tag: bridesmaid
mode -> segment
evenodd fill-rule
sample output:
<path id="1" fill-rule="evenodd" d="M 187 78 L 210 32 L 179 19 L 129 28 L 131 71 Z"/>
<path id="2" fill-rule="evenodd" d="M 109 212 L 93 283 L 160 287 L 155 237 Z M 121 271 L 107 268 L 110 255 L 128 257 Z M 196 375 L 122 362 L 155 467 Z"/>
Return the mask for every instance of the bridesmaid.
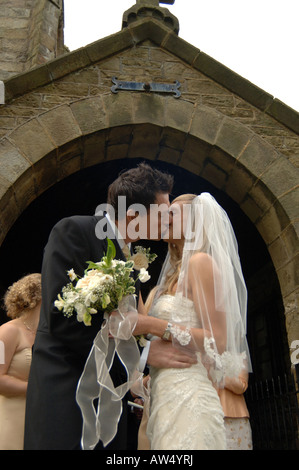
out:
<path id="1" fill-rule="evenodd" d="M 252 435 L 249 412 L 245 401 L 244 394 L 248 386 L 248 373 L 244 372 L 240 374 L 239 378 L 230 379 L 226 379 L 225 388 L 218 390 L 218 393 L 225 417 L 224 421 L 226 432 L 227 446 L 227 450 L 253 450 Z"/>
<path id="2" fill-rule="evenodd" d="M 6 293 L 4 299 L 4 304 L 7 316 L 12 319 L 0 327 L 0 340 L 2 345 L 4 345 L 4 364 L 0 362 L 0 450 L 23 450 L 26 395 L 28 379 L 31 362 L 31 353 L 39 320 L 41 301 L 41 275 L 37 273 L 28 275 L 13 284 Z"/>

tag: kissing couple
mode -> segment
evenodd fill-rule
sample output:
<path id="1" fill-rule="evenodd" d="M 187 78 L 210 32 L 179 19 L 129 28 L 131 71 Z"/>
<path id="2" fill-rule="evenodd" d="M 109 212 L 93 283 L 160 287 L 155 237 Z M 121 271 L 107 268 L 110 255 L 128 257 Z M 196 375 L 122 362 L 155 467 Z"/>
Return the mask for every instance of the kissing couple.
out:
<path id="1" fill-rule="evenodd" d="M 133 332 L 134 336 L 144 335 L 148 340 L 145 347 L 140 348 L 139 371 L 143 372 L 146 364 L 150 369 L 150 413 L 147 428 L 151 449 L 226 449 L 226 443 L 223 412 L 217 390 L 224 386 L 226 378 L 238 378 L 242 371 L 251 371 L 246 335 L 247 292 L 242 273 L 235 236 L 227 214 L 209 193 L 181 195 L 170 204 L 169 198 L 173 187 L 173 177 L 144 163 L 125 171 L 109 186 L 107 204 L 113 208 L 113 215 L 75 216 L 60 220 L 52 230 L 45 248 L 42 269 L 42 304 L 39 325 L 34 346 L 27 392 L 24 450 L 77 450 L 85 448 L 82 444 L 83 416 L 76 399 L 77 388 L 95 339 L 104 324 L 104 314 L 93 315 L 91 325 L 87 327 L 73 317 L 67 318 L 54 306 L 57 297 L 69 280 L 67 272 L 72 268 L 79 276 L 83 276 L 87 261 L 100 261 L 107 251 L 107 238 L 112 238 L 115 246 L 115 260 L 125 260 L 126 246 L 143 238 L 159 240 L 163 238 L 168 244 L 168 253 L 163 265 L 157 286 L 151 291 L 145 305 L 141 297 L 139 281 L 136 281 L 137 319 Z M 111 415 L 100 416 L 102 411 L 94 395 L 94 412 L 109 430 L 115 429 L 108 441 L 98 431 L 91 448 L 97 450 L 127 450 L 128 428 L 127 395 L 123 395 L 120 413 L 115 424 Z M 127 380 L 122 361 L 115 355 L 109 372 L 114 388 L 121 387 Z M 119 211 L 119 197 L 126 203 L 125 210 Z M 106 401 L 116 399 L 103 391 Z M 145 207 L 145 211 L 132 210 L 137 207 Z M 86 395 L 90 388 L 85 384 Z M 157 214 L 156 207 L 163 208 Z M 106 231 L 99 235 L 105 225 Z M 153 218 L 152 209 L 156 211 Z"/>

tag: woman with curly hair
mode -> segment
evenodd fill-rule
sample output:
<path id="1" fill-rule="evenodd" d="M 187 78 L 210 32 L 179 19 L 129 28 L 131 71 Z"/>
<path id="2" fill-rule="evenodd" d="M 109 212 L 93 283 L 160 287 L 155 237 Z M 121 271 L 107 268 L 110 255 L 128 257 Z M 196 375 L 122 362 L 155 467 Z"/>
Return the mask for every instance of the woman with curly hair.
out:
<path id="1" fill-rule="evenodd" d="M 31 362 L 31 353 L 39 320 L 41 300 L 41 275 L 37 273 L 25 276 L 9 287 L 4 297 L 4 304 L 7 316 L 12 319 L 0 327 L 0 341 L 4 348 L 4 364 L 0 364 L 0 450 L 23 450 L 26 395 L 28 379 Z"/>

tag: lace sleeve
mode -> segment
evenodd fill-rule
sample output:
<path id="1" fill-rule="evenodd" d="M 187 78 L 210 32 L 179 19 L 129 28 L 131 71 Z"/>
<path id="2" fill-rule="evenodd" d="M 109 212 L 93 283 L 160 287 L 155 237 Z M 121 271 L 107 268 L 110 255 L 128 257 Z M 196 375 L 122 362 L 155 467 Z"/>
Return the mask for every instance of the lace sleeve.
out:
<path id="1" fill-rule="evenodd" d="M 178 341 L 181 346 L 186 346 L 191 342 L 191 338 L 190 329 L 188 328 L 183 329 L 176 325 L 171 325 L 170 330 L 171 333 L 173 338 Z"/>
<path id="2" fill-rule="evenodd" d="M 226 350 L 224 353 L 220 354 L 215 351 L 215 342 L 214 338 L 207 338 L 207 336 L 204 340 L 204 348 L 206 355 L 208 359 L 209 369 L 209 373 L 213 381 L 220 383 L 223 377 L 238 377 L 242 371 L 245 367 L 246 355 L 245 351 L 238 355 L 234 355 Z"/>

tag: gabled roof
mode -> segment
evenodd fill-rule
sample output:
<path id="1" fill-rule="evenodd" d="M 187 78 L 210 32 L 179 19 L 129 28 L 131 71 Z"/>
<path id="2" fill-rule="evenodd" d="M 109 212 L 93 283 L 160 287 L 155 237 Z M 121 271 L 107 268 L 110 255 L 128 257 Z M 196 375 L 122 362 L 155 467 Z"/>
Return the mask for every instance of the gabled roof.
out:
<path id="1" fill-rule="evenodd" d="M 5 81 L 6 102 L 16 97 L 29 92 L 39 87 L 47 85 L 67 75 L 117 54 L 126 49 L 131 48 L 146 40 L 150 40 L 162 49 L 172 54 L 205 75 L 286 126 L 290 129 L 299 134 L 299 113 L 212 58 L 178 36 L 160 21 L 150 18 L 144 18 L 114 34 L 99 40 L 82 48 L 59 57 L 27 72 L 13 77 Z"/>

